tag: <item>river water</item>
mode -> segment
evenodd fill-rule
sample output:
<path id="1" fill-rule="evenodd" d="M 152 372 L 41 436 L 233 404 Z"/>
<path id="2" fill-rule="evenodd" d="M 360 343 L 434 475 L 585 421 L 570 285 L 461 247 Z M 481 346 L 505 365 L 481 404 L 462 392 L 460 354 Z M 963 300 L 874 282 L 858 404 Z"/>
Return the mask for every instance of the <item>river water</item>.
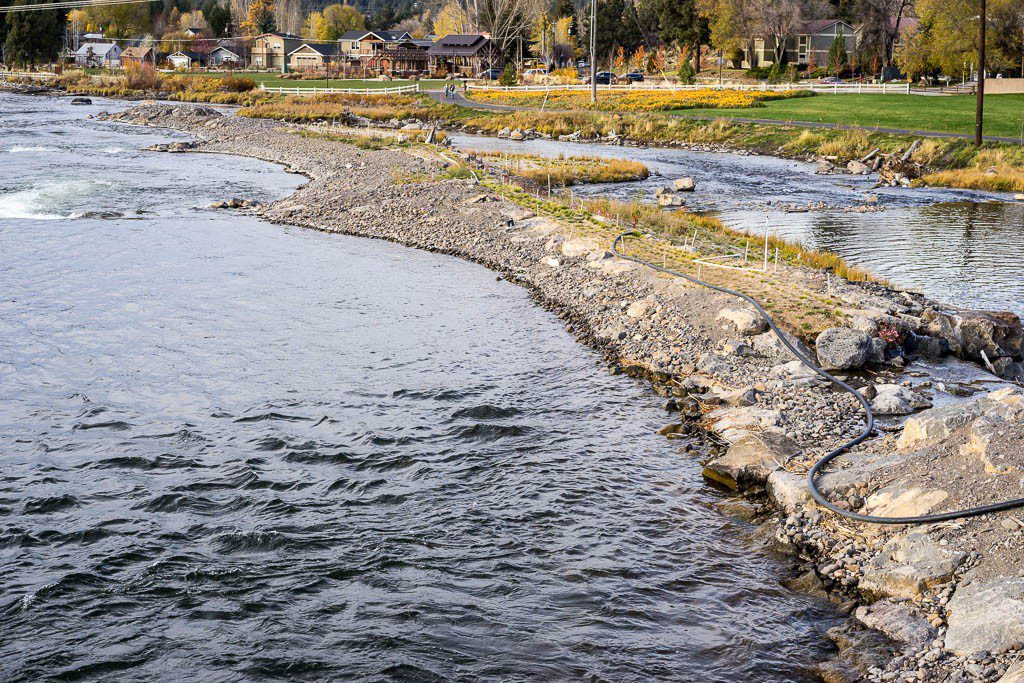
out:
<path id="1" fill-rule="evenodd" d="M 224 197 L 280 198 L 300 181 L 268 163 L 217 155 L 170 155 L 137 151 L 169 136 L 155 131 L 91 122 L 84 115 L 119 104 L 73 107 L 63 101 L 0 96 L 0 459 L 0 679 L 405 680 L 800 680 L 830 652 L 821 631 L 837 622 L 829 604 L 782 588 L 790 567 L 760 550 L 752 528 L 719 512 L 722 498 L 703 485 L 698 464 L 653 432 L 667 419 L 649 389 L 627 377 L 611 375 L 523 291 L 476 265 L 379 242 L 286 228 L 203 207 Z"/>
<path id="2" fill-rule="evenodd" d="M 762 235 L 767 227 L 775 235 L 838 254 L 849 262 L 895 283 L 922 292 L 938 300 L 965 307 L 1010 310 L 1024 316 L 1024 202 L 1014 201 L 1012 195 L 941 188 L 874 188 L 874 178 L 848 175 L 815 176 L 813 164 L 776 158 L 655 148 L 635 148 L 540 140 L 520 142 L 460 134 L 452 139 L 462 149 L 536 153 L 547 156 L 574 155 L 633 159 L 645 163 L 654 174 L 644 181 L 611 185 L 593 185 L 574 188 L 579 194 L 609 196 L 620 200 L 645 199 L 652 202 L 655 190 L 682 176 L 694 176 L 698 190 L 685 198 L 693 210 L 715 212 L 730 226 Z M 882 211 L 863 213 L 846 211 L 874 197 Z M 794 214 L 786 209 L 824 202 L 831 208 Z"/>

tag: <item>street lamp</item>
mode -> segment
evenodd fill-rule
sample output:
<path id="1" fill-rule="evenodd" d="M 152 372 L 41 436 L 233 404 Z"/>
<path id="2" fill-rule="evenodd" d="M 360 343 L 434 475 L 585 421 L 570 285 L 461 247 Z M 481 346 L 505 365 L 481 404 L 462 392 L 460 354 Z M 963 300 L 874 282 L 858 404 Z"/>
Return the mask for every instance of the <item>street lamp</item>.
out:
<path id="1" fill-rule="evenodd" d="M 591 103 L 596 103 L 597 99 L 596 64 L 596 32 L 597 10 L 597 0 L 591 0 L 591 20 L 590 51 Z"/>
<path id="2" fill-rule="evenodd" d="M 986 0 L 980 0 L 979 25 L 978 64 L 978 75 L 976 103 L 975 147 L 981 147 L 983 140 L 983 119 L 984 97 L 985 71 L 986 56 L 985 47 L 987 18 L 986 7 Z"/>

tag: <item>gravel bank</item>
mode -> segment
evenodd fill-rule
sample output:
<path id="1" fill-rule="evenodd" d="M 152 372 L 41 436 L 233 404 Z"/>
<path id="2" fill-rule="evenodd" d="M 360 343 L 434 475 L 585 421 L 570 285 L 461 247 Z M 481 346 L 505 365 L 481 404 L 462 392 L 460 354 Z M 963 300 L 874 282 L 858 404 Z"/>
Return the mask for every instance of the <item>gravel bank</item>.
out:
<path id="1" fill-rule="evenodd" d="M 1019 657 L 1024 641 L 1024 565 L 1020 562 L 1024 513 L 914 528 L 865 528 L 823 513 L 810 499 L 802 477 L 813 460 L 859 431 L 862 422 L 855 401 L 820 384 L 790 358 L 757 317 L 731 298 L 611 257 L 604 242 L 574 236 L 566 226 L 507 202 L 474 180 L 445 178 L 443 158 L 431 147 L 370 150 L 299 134 L 283 123 L 221 116 L 208 108 L 147 105 L 107 117 L 115 121 L 172 128 L 197 135 L 198 144 L 173 144 L 166 150 L 234 153 L 280 163 L 311 180 L 291 197 L 267 206 L 242 207 L 275 222 L 391 241 L 472 260 L 529 289 L 539 302 L 563 316 L 570 331 L 605 354 L 614 367 L 650 377 L 674 416 L 662 431 L 705 459 L 708 479 L 746 495 L 755 503 L 735 508 L 760 523 L 767 541 L 807 561 L 802 589 L 826 591 L 854 614 L 848 625 L 830 634 L 843 653 L 821 671 L 826 680 L 999 680 Z M 879 437 L 864 443 L 822 487 L 833 500 L 873 514 L 917 514 L 1024 495 L 1024 458 L 1019 447 L 1024 421 L 1024 397 L 1013 387 L 928 409 L 935 388 L 896 373 L 904 358 L 879 347 L 879 334 L 900 333 L 900 343 L 926 353 L 992 358 L 1013 373 L 1020 356 L 1019 322 L 996 316 L 939 313 L 917 297 L 839 282 L 835 294 L 853 313 L 854 325 L 818 341 L 818 358 L 846 371 L 874 361 L 874 374 L 858 380 L 880 411 L 894 415 Z M 713 446 L 688 437 L 700 430 L 712 438 Z"/>

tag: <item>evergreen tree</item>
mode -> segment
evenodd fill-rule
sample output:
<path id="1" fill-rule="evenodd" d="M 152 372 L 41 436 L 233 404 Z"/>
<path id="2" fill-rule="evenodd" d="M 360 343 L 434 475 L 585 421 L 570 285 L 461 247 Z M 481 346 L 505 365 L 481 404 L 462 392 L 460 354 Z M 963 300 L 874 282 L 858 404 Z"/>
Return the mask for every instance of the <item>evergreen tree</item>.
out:
<path id="1" fill-rule="evenodd" d="M 708 42 L 710 34 L 709 26 L 706 18 L 700 16 L 696 0 L 654 0 L 660 26 L 660 37 L 667 43 L 673 43 L 681 49 L 687 46 L 692 46 L 694 50 L 699 50 L 700 46 Z"/>
<path id="2" fill-rule="evenodd" d="M 230 17 L 230 11 L 216 0 L 207 0 L 202 9 L 205 18 L 210 27 L 213 37 L 223 36 Z"/>
<path id="3" fill-rule="evenodd" d="M 55 60 L 58 56 L 63 43 L 65 18 L 65 14 L 58 10 L 14 12 L 5 15 L 4 44 L 8 63 L 26 65 Z M 14 0 L 13 5 L 29 4 L 35 0 Z"/>
<path id="4" fill-rule="evenodd" d="M 610 69 L 614 61 L 614 56 L 620 48 L 631 55 L 642 43 L 642 37 L 631 5 L 627 6 L 625 0 L 597 0 L 596 62 L 606 64 Z M 588 11 L 584 15 L 584 21 L 580 34 L 580 46 L 589 46 L 590 26 L 590 15 Z"/>
<path id="5" fill-rule="evenodd" d="M 845 39 L 841 34 L 836 36 L 829 50 L 829 66 L 834 75 L 838 76 L 845 67 L 847 60 L 847 54 L 845 46 Z"/>

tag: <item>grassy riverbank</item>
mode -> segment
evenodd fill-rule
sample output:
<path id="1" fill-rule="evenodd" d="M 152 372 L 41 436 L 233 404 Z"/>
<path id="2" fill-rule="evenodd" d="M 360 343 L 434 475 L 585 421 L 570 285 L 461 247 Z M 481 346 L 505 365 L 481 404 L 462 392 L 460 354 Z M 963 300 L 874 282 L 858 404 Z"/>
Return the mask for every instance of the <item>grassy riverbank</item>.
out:
<path id="1" fill-rule="evenodd" d="M 614 134 L 641 144 L 673 146 L 704 145 L 793 158 L 826 157 L 840 164 L 862 158 L 876 148 L 883 154 L 900 155 L 909 149 L 921 136 L 883 133 L 864 128 L 852 130 L 812 129 L 796 126 L 723 119 L 707 120 L 653 111 L 642 112 L 568 111 L 480 111 L 436 102 L 424 95 L 330 95 L 310 98 L 290 97 L 262 101 L 242 110 L 241 115 L 299 122 L 340 120 L 352 113 L 377 122 L 412 119 L 435 120 L 450 126 L 462 126 L 471 131 L 493 135 L 506 128 L 528 130 L 553 137 L 576 134 L 583 140 L 605 138 Z M 1003 143 L 987 143 L 979 150 L 965 139 L 925 138 L 910 159 L 921 165 L 925 182 L 947 186 L 991 190 L 1024 191 L 1024 147 Z M 811 103 L 829 96 L 814 96 L 780 102 Z M 765 112 L 765 108 L 753 110 L 718 110 L 737 114 L 744 111 Z M 852 104 L 864 95 L 843 95 Z M 914 101 L 955 99 L 913 97 Z"/>
<path id="2" fill-rule="evenodd" d="M 716 108 L 676 110 L 680 115 L 705 115 L 718 117 L 770 119 L 783 123 L 793 121 L 859 126 L 866 129 L 883 128 L 950 133 L 974 134 L 976 98 L 968 96 L 927 96 L 892 94 L 819 94 L 808 98 L 766 100 L 756 111 L 748 112 L 732 109 L 727 110 Z M 1017 138 L 1024 136 L 1024 95 L 990 95 L 985 98 L 985 133 L 994 136 Z"/>

